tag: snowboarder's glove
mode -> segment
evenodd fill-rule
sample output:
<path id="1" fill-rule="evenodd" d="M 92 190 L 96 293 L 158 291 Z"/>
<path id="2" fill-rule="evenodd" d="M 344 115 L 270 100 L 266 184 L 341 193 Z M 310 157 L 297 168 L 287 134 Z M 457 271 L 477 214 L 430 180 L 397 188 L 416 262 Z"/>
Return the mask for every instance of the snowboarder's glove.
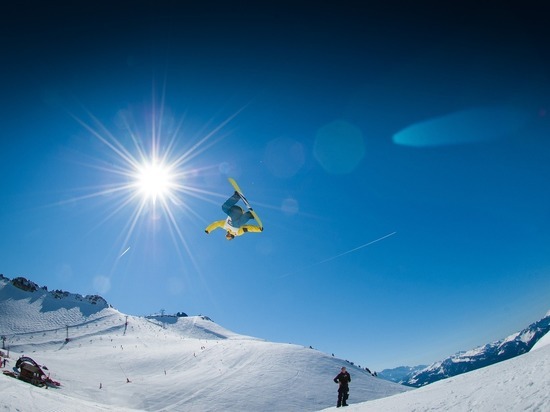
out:
<path id="1" fill-rule="evenodd" d="M 244 233 L 245 232 L 248 232 L 248 228 L 244 227 L 246 228 L 243 228 Z"/>
<path id="2" fill-rule="evenodd" d="M 209 234 L 208 230 L 205 230 L 205 233 L 208 234 Z"/>

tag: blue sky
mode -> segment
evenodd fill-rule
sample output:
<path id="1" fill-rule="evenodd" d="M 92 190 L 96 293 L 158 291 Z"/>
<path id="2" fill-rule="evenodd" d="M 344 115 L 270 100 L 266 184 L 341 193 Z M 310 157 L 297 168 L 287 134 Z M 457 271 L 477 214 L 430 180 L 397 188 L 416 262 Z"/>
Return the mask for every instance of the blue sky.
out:
<path id="1" fill-rule="evenodd" d="M 433 362 L 450 354 L 504 337 L 543 317 L 549 308 L 550 205 L 549 64 L 541 5 L 475 8 L 463 4 L 438 6 L 374 2 L 359 9 L 346 2 L 310 7 L 287 3 L 179 6 L 172 2 L 142 2 L 131 8 L 100 3 L 69 8 L 44 6 L 26 10 L 11 5 L 2 32 L 0 113 L 1 138 L 0 272 L 9 277 L 24 276 L 50 288 L 103 296 L 120 311 L 141 316 L 159 311 L 204 314 L 233 331 L 276 341 L 309 345 L 373 369 Z M 220 230 L 206 235 L 203 228 L 222 217 L 221 204 L 231 193 L 228 176 L 236 179 L 264 222 L 265 231 L 227 242 Z M 170 195 L 159 195 L 155 203 L 140 194 L 132 168 L 151 159 L 154 151 L 173 166 L 174 180 Z"/>

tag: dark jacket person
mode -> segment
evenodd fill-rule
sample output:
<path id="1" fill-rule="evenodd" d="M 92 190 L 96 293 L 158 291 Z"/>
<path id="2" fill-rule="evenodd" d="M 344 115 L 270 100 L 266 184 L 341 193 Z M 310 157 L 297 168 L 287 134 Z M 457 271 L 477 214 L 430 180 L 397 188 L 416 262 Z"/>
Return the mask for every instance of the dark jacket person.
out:
<path id="1" fill-rule="evenodd" d="M 347 372 L 345 367 L 342 367 L 340 373 L 334 378 L 334 382 L 339 384 L 338 393 L 337 407 L 344 406 L 348 406 L 347 401 L 349 394 L 349 382 L 351 382 L 351 375 Z"/>

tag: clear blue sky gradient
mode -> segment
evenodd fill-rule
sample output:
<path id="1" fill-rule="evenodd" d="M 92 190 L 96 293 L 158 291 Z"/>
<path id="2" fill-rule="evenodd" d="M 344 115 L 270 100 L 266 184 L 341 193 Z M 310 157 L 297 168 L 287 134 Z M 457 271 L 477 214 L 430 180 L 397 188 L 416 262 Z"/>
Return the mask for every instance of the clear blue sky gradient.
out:
<path id="1" fill-rule="evenodd" d="M 0 178 L 0 272 L 9 277 L 25 276 L 44 286 L 84 294 L 100 294 L 124 314 L 145 315 L 160 311 L 205 314 L 228 329 L 270 340 L 308 345 L 373 369 L 425 363 L 504 337 L 543 317 L 550 307 L 550 57 L 545 7 L 539 1 L 520 5 L 411 2 L 332 2 L 312 7 L 299 3 L 211 2 L 182 6 L 177 2 L 147 1 L 131 6 L 97 2 L 87 5 L 6 6 L 0 31 Z M 175 164 L 178 186 L 166 204 L 146 202 L 131 189 L 112 191 L 132 182 L 128 157 L 150 156 L 153 147 Z M 264 221 L 265 231 L 226 242 L 222 230 L 205 235 L 206 224 L 224 218 L 220 205 L 233 192 L 226 177 L 234 176 Z"/>

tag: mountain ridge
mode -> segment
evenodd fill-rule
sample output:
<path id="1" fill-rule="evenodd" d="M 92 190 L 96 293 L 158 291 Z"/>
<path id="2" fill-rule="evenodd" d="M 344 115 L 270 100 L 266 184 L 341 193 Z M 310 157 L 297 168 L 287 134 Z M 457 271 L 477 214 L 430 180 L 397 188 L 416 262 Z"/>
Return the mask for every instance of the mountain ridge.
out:
<path id="1" fill-rule="evenodd" d="M 514 333 L 505 338 L 475 348 L 467 351 L 460 351 L 440 361 L 435 362 L 423 368 L 407 366 L 384 370 L 377 375 L 381 378 L 413 387 L 421 387 L 432 383 L 491 365 L 519 356 L 530 351 L 538 341 L 550 331 L 550 311 L 545 317 L 531 324 L 519 332 Z M 407 367 L 412 370 L 407 373 Z"/>

